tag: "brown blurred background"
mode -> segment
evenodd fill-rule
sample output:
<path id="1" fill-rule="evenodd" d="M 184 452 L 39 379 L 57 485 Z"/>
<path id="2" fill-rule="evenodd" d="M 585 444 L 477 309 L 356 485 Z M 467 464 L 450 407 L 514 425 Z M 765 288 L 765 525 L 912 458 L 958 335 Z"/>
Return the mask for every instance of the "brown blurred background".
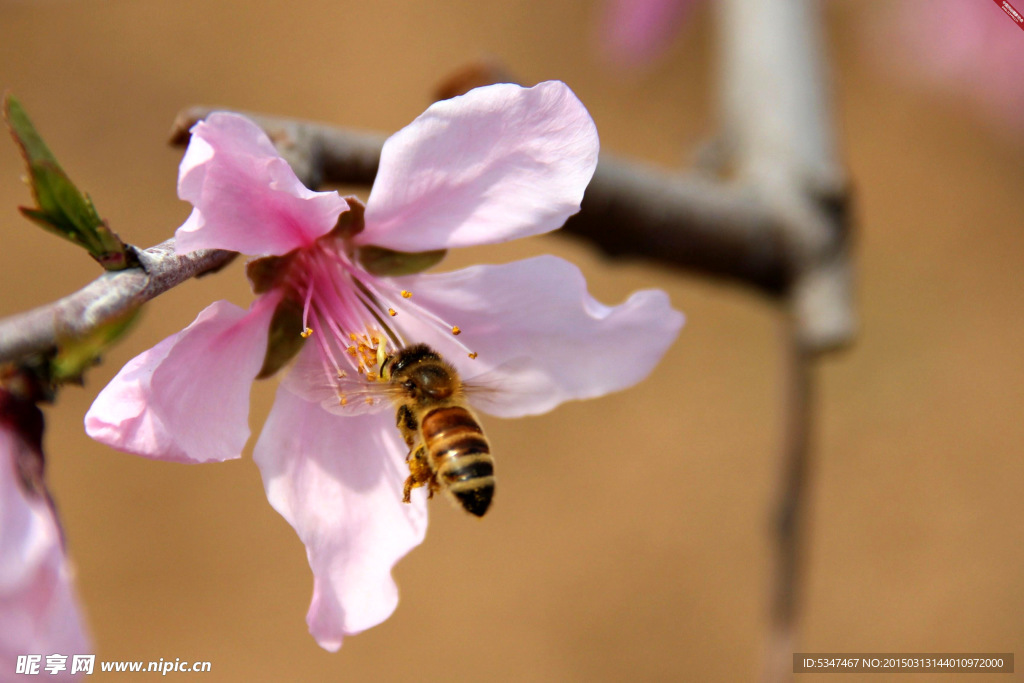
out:
<path id="1" fill-rule="evenodd" d="M 499 459 L 502 494 L 483 523 L 436 500 L 427 541 L 396 568 L 402 600 L 393 618 L 327 654 L 316 645 L 303 623 L 313 584 L 301 543 L 266 502 L 257 469 L 248 457 L 223 465 L 181 466 L 121 455 L 86 439 L 80 424 L 91 399 L 125 361 L 188 323 L 212 299 L 250 300 L 240 267 L 181 287 L 152 302 L 138 330 L 89 375 L 85 389 L 68 388 L 47 412 L 49 473 L 78 571 L 78 584 L 100 659 L 212 661 L 206 680 L 750 680 L 757 675 L 767 608 L 769 517 L 781 424 L 780 330 L 775 310 L 748 291 L 637 261 L 609 263 L 581 244 L 554 235 L 450 257 L 450 267 L 551 252 L 579 263 L 598 299 L 617 304 L 636 288 L 660 286 L 688 316 L 688 325 L 651 380 L 612 398 L 567 405 L 542 418 L 485 422 Z M 1024 513 L 1024 397 L 1021 190 L 1024 186 L 1024 145 L 985 127 L 965 103 L 906 88 L 865 52 L 865 4 L 839 2 L 828 13 L 842 141 L 857 189 L 859 291 L 863 330 L 854 348 L 821 364 L 802 651 L 1024 652 L 1024 553 L 1019 536 Z M 494 54 L 528 83 L 554 78 L 567 81 L 592 112 L 605 149 L 666 165 L 687 164 L 696 146 L 714 131 L 711 12 L 702 7 L 667 56 L 647 72 L 615 72 L 598 58 L 598 2 L 338 2 L 262 3 L 173 0 L 0 0 L 0 84 L 20 97 L 64 165 L 122 237 L 144 247 L 168 238 L 189 210 L 174 194 L 179 153 L 163 144 L 176 110 L 192 103 L 216 104 L 392 132 L 423 111 L 434 84 L 470 59 Z M 90 258 L 21 220 L 14 207 L 30 202 L 14 145 L 0 140 L 0 316 L 33 307 L 70 292 L 100 274 Z M 256 388 L 251 423 L 257 431 L 273 394 L 270 384 Z"/>

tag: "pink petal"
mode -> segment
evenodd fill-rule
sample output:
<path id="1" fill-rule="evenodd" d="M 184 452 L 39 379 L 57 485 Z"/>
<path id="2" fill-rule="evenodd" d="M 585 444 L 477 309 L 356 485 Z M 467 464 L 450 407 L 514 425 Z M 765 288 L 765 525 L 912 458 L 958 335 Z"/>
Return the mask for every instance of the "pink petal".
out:
<path id="1" fill-rule="evenodd" d="M 303 186 L 287 162 L 281 158 L 263 131 L 245 117 L 228 113 L 215 113 L 193 127 L 191 140 L 179 170 L 179 196 L 195 206 L 194 214 L 176 232 L 176 250 L 181 253 L 207 248 L 226 249 L 254 255 L 281 255 L 297 248 L 309 245 L 335 227 L 339 215 L 348 209 L 347 202 L 335 192 L 314 192 Z"/>
<path id="2" fill-rule="evenodd" d="M 130 361 L 97 397 L 85 418 L 86 432 L 93 438 L 116 449 L 152 458 L 189 463 L 217 461 L 238 458 L 249 437 L 248 416 L 250 387 L 263 364 L 269 324 L 278 297 L 265 296 L 256 300 L 248 312 L 226 301 L 216 302 L 204 310 L 191 325 Z"/>
<path id="3" fill-rule="evenodd" d="M 528 89 L 506 83 L 475 89 L 462 96 L 433 104 L 426 112 L 387 140 L 382 151 L 380 166 L 365 212 L 366 228 L 357 238 L 359 242 L 410 252 L 495 243 L 554 230 L 579 209 L 580 201 L 596 167 L 599 144 L 596 129 L 586 109 L 563 82 L 549 81 Z"/>
<path id="4" fill-rule="evenodd" d="M 18 655 L 43 654 L 39 674 L 48 679 L 56 678 L 45 671 L 45 654 L 73 655 L 92 652 L 79 611 L 72 584 L 73 570 L 65 554 L 53 510 L 41 494 L 29 494 L 20 482 L 15 465 L 18 450 L 27 446 L 4 426 L 0 431 L 0 673 L 4 680 L 14 676 Z M 71 663 L 70 656 L 67 663 L 69 674 Z M 68 674 L 59 680 L 71 679 Z"/>
<path id="5" fill-rule="evenodd" d="M 546 412 L 564 401 L 596 397 L 632 386 L 648 375 L 677 336 L 685 317 L 671 308 L 667 295 L 658 289 L 635 292 L 624 304 L 607 308 L 588 294 L 584 277 L 574 265 L 553 256 L 542 256 L 504 265 L 473 267 L 450 273 L 428 274 L 396 279 L 396 284 L 412 292 L 414 301 L 462 330 L 458 340 L 480 355 L 474 360 L 454 344 L 454 338 L 400 311 L 395 320 L 407 339 L 428 343 L 455 365 L 466 379 L 484 384 L 484 391 L 470 397 L 474 404 L 485 412 L 506 418 Z"/>
<path id="6" fill-rule="evenodd" d="M 606 0 L 602 29 L 602 49 L 612 60 L 629 65 L 642 65 L 662 55 L 676 37 L 691 8 L 696 4 L 696 0 Z"/>
<path id="7" fill-rule="evenodd" d="M 407 451 L 398 434 L 392 413 L 346 417 L 334 416 L 280 387 L 273 407 L 253 453 L 260 468 L 270 504 L 294 527 L 305 546 L 314 578 L 314 592 L 307 619 L 311 634 L 324 649 L 336 651 L 344 638 L 383 622 L 395 609 L 399 596 L 390 572 L 397 561 L 422 541 L 426 530 L 426 504 L 424 495 L 414 495 L 412 504 L 401 503 L 403 483 L 409 472 L 404 460 Z"/>

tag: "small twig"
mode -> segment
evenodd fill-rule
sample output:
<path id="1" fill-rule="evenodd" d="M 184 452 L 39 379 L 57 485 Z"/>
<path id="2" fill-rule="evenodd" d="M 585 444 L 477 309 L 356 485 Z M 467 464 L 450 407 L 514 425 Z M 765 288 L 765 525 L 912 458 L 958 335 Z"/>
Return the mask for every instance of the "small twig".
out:
<path id="1" fill-rule="evenodd" d="M 220 250 L 201 250 L 185 255 L 175 255 L 172 239 L 137 253 L 142 267 L 106 273 L 76 292 L 50 304 L 0 320 L 0 363 L 18 360 L 30 354 L 55 347 L 62 341 L 84 336 L 102 323 L 119 317 L 141 304 L 190 278 L 222 267 L 238 254 Z"/>
<path id="2" fill-rule="evenodd" d="M 786 681 L 792 678 L 793 654 L 797 639 L 802 579 L 803 545 L 806 534 L 808 483 L 812 462 L 811 441 L 814 396 L 812 370 L 814 355 L 802 347 L 791 320 L 786 320 L 783 347 L 785 395 L 783 400 L 784 418 L 782 439 L 772 533 L 774 540 L 774 572 L 771 578 L 770 623 L 767 637 L 763 676 L 765 681 Z"/>

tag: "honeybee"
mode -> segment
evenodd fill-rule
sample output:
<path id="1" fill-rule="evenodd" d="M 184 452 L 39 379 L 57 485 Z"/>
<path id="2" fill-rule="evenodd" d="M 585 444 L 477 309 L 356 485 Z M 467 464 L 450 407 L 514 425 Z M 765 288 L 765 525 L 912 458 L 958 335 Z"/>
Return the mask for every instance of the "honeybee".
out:
<path id="1" fill-rule="evenodd" d="M 359 360 L 359 376 L 349 376 L 342 370 L 326 384 L 321 370 L 310 367 L 292 371 L 289 378 L 292 388 L 309 399 L 317 401 L 330 412 L 342 415 L 355 415 L 382 410 L 388 401 L 396 408 L 396 425 L 409 450 L 406 460 L 410 471 L 403 489 L 403 502 L 410 503 L 412 489 L 425 486 L 430 496 L 440 491 L 472 515 L 483 516 L 491 504 L 495 486 L 494 463 L 489 444 L 476 417 L 467 404 L 468 392 L 487 393 L 486 383 L 464 383 L 456 369 L 431 347 L 422 343 L 399 348 L 390 353 L 378 338 L 353 339 L 350 354 Z"/>
<path id="2" fill-rule="evenodd" d="M 385 358 L 380 367 L 380 379 L 396 389 L 393 400 L 397 407 L 396 418 L 397 426 L 410 450 L 408 458 L 410 473 L 404 484 L 403 501 L 409 503 L 412 488 L 427 486 L 430 495 L 440 490 L 471 514 L 482 517 L 490 506 L 495 486 L 494 463 L 488 442 L 475 416 L 466 404 L 463 383 L 454 367 L 442 359 L 439 354 L 424 343 L 404 348 Z"/>

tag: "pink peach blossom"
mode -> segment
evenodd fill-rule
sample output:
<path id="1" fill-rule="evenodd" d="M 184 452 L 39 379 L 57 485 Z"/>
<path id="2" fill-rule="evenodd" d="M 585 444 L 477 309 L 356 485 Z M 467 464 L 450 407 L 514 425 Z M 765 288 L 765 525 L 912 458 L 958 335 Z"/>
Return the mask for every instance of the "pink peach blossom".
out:
<path id="1" fill-rule="evenodd" d="M 555 230 L 576 211 L 596 165 L 599 141 L 591 117 L 573 93 L 561 82 L 547 82 L 528 89 L 504 83 L 435 104 L 385 143 L 361 230 L 343 227 L 358 212 L 335 193 L 306 190 L 257 126 L 235 114 L 217 113 L 195 127 L 179 175 L 179 194 L 196 208 L 178 232 L 178 249 L 225 248 L 279 259 L 272 280 L 246 312 L 224 301 L 209 306 L 189 327 L 131 361 L 97 398 L 86 418 L 87 433 L 110 446 L 149 457 L 184 462 L 207 462 L 239 457 L 249 437 L 247 414 L 250 384 L 263 367 L 274 312 L 291 305 L 302 315 L 292 334 L 308 336 L 278 394 L 254 451 L 270 503 L 290 522 L 305 545 L 315 583 L 307 624 L 321 646 L 336 651 L 345 637 L 384 621 L 397 605 L 397 590 L 389 572 L 396 562 L 424 539 L 427 501 L 421 488 L 410 504 L 402 504 L 406 449 L 387 404 L 368 405 L 358 411 L 340 410 L 336 392 L 322 411 L 316 403 L 343 375 L 367 383 L 377 349 L 425 342 L 454 364 L 467 381 L 485 375 L 504 389 L 481 398 L 476 407 L 493 415 L 516 416 L 545 412 L 565 400 L 588 398 L 627 387 L 645 378 L 677 335 L 683 320 L 660 291 L 639 291 L 618 307 L 606 307 L 591 298 L 577 268 L 550 255 L 499 266 L 478 266 L 454 272 L 387 277 L 369 272 L 360 259 L 365 249 L 380 247 L 403 252 L 420 252 L 499 242 Z"/>
<path id="2" fill-rule="evenodd" d="M 54 510 L 40 481 L 42 454 L 30 424 L 13 425 L 5 419 L 0 419 L 0 678 L 14 677 L 19 656 L 41 655 L 40 672 L 48 678 L 70 681 L 71 655 L 91 653 L 73 589 L 73 571 L 69 563 Z M 44 670 L 47 655 L 68 655 L 65 671 L 52 676 Z M 0 402 L 6 406 L 12 398 L 0 389 Z M 29 405 L 28 410 L 38 414 L 38 408 Z M 41 438 L 41 415 L 38 433 Z"/>

